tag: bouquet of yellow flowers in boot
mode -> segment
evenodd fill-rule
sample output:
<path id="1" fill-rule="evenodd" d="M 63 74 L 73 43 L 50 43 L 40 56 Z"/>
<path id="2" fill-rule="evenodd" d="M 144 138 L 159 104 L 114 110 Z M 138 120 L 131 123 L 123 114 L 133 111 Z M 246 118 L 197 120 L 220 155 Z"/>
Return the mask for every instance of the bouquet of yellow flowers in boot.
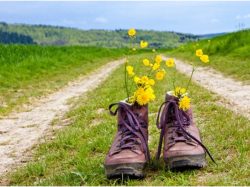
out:
<path id="1" fill-rule="evenodd" d="M 175 86 L 175 78 L 177 77 L 172 77 L 174 88 L 173 90 L 166 93 L 165 100 L 160 107 L 159 110 L 156 125 L 161 130 L 159 143 L 156 158 L 157 160 L 161 156 L 162 144 L 164 144 L 163 149 L 163 157 L 167 168 L 172 169 L 180 169 L 201 168 L 206 165 L 205 157 L 206 153 L 209 155 L 213 162 L 215 162 L 212 156 L 201 140 L 199 131 L 193 119 L 193 114 L 191 106 L 191 99 L 188 92 L 189 86 L 193 75 L 195 71 L 195 66 L 193 66 L 192 72 L 186 87 Z M 200 58 L 203 63 L 208 63 L 209 59 L 208 55 L 204 54 L 201 48 L 196 51 L 196 56 Z M 169 67 L 175 67 L 174 59 L 168 59 L 165 64 Z M 172 69 L 176 72 L 176 67 Z"/>
<path id="2" fill-rule="evenodd" d="M 152 54 L 150 58 L 142 58 L 136 63 L 141 65 L 137 69 L 131 64 L 128 58 L 126 60 L 124 70 L 124 83 L 127 96 L 125 100 L 110 105 L 109 108 L 111 115 L 118 115 L 118 129 L 116 135 L 109 151 L 106 157 L 104 167 L 105 165 L 105 171 L 108 178 L 124 176 L 143 177 L 144 175 L 143 170 L 146 164 L 150 159 L 150 155 L 148 145 L 148 104 L 155 100 L 154 86 L 157 82 L 162 80 L 165 75 L 165 71 L 162 67 L 162 57 L 156 54 L 155 50 L 152 50 Z M 136 30 L 131 28 L 128 32 L 128 36 L 130 40 L 130 50 L 132 54 L 139 49 L 143 49 L 148 47 L 148 42 L 142 40 L 138 44 L 135 43 L 136 35 Z M 116 106 L 115 110 L 111 109 Z"/>

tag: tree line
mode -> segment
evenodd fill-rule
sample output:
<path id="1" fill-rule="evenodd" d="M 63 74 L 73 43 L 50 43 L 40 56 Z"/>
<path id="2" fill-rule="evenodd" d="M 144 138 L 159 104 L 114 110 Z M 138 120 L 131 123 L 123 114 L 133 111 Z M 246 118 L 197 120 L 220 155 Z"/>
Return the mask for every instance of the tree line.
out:
<path id="1" fill-rule="evenodd" d="M 27 35 L 20 34 L 13 32 L 9 32 L 1 31 L 0 29 L 0 43 L 7 44 L 35 44 L 35 43 L 31 37 L 29 36 L 25 36 Z"/>

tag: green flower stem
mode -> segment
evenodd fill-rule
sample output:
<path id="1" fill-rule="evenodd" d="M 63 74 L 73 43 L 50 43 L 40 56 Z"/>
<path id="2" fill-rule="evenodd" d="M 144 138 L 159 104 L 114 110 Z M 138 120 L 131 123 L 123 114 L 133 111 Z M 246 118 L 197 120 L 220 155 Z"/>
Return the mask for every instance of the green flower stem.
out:
<path id="1" fill-rule="evenodd" d="M 124 79 L 125 77 L 124 81 L 125 79 L 125 86 L 127 97 L 128 100 L 129 98 L 129 93 L 128 88 L 127 77 L 128 77 L 126 68 L 127 66 L 127 58 L 126 60 L 124 69 L 125 75 Z"/>
<path id="2" fill-rule="evenodd" d="M 128 100 L 130 96 L 128 86 L 128 76 L 126 68 L 128 64 L 128 56 L 127 56 L 124 69 L 124 76 L 125 74 L 124 78 L 124 82 L 125 86 L 124 84 L 125 88 L 127 97 Z M 130 50 L 132 50 L 132 39 L 130 36 L 129 54 L 130 54 Z"/>
<path id="3" fill-rule="evenodd" d="M 188 91 L 189 86 L 191 82 L 195 69 L 195 68 L 194 64 L 193 66 L 190 78 L 189 79 L 188 83 L 186 87 L 186 91 Z"/>
<path id="4" fill-rule="evenodd" d="M 153 71 L 152 67 L 151 66 L 149 72 L 147 76 L 150 77 Z"/>
<path id="5" fill-rule="evenodd" d="M 177 89 L 176 88 L 175 82 L 176 80 L 176 73 L 177 69 L 176 71 L 176 65 L 174 69 L 174 74 L 172 78 L 173 90 Z"/>

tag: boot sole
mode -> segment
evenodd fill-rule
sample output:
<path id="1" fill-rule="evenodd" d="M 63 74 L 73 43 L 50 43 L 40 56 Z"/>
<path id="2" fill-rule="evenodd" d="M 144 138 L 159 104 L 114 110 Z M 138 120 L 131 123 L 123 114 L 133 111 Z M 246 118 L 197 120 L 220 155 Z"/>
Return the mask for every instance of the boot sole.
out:
<path id="1" fill-rule="evenodd" d="M 105 167 L 105 173 L 108 179 L 117 178 L 122 178 L 126 177 L 133 178 L 144 178 L 145 176 L 143 172 L 143 170 L 145 167 L 146 163 L 125 163 L 121 164 L 109 165 L 104 165 Z"/>
<path id="2" fill-rule="evenodd" d="M 174 157 L 166 158 L 164 160 L 166 164 L 166 167 L 170 169 L 171 170 L 180 170 L 193 169 L 197 169 L 202 168 L 206 166 L 205 154 L 200 154 L 202 155 L 190 155 Z"/>

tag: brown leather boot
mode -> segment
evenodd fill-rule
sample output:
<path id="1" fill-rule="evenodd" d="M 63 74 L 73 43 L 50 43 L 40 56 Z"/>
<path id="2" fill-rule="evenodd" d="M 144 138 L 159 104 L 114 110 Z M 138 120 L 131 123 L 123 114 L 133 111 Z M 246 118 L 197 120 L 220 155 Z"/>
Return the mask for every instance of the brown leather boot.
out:
<path id="1" fill-rule="evenodd" d="M 167 167 L 171 169 L 177 169 L 200 168 L 206 166 L 205 156 L 207 152 L 214 163 L 214 160 L 209 152 L 205 146 L 201 142 L 199 131 L 193 120 L 192 108 L 185 112 L 179 109 L 178 105 L 179 99 L 176 97 L 167 94 L 165 102 L 160 107 L 157 119 L 157 126 L 161 131 L 160 139 L 156 159 L 159 159 L 161 152 L 162 143 L 164 139 L 163 157 Z"/>
<path id="2" fill-rule="evenodd" d="M 118 130 L 112 145 L 106 157 L 104 165 L 106 174 L 108 178 L 121 177 L 126 176 L 140 178 L 144 177 L 143 170 L 146 164 L 150 159 L 149 151 L 148 146 L 148 107 L 146 106 L 130 105 L 124 102 L 121 102 L 110 105 L 109 108 L 111 115 L 116 115 L 118 112 Z M 118 105 L 118 108 L 112 113 L 111 109 L 114 105 Z"/>

